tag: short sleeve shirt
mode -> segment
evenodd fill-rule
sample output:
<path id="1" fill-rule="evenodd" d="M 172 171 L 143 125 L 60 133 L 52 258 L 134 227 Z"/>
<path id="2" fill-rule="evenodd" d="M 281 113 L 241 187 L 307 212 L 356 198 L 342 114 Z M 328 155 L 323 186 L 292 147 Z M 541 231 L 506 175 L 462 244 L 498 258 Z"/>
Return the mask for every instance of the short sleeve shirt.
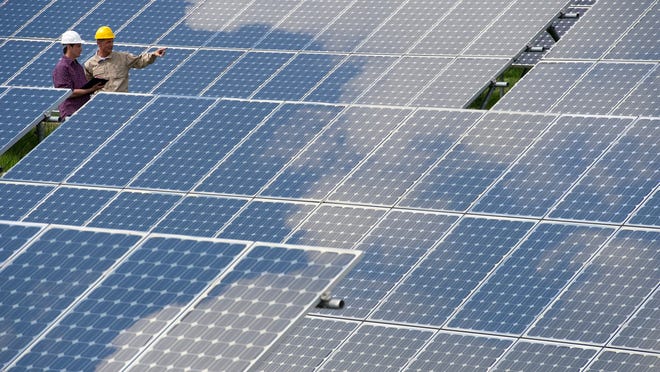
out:
<path id="1" fill-rule="evenodd" d="M 53 82 L 54 88 L 66 88 L 72 90 L 82 88 L 87 82 L 87 80 L 83 66 L 79 64 L 77 60 L 62 56 L 56 65 L 52 73 Z M 59 105 L 60 117 L 62 119 L 71 115 L 85 104 L 90 98 L 90 94 L 68 98 Z"/>

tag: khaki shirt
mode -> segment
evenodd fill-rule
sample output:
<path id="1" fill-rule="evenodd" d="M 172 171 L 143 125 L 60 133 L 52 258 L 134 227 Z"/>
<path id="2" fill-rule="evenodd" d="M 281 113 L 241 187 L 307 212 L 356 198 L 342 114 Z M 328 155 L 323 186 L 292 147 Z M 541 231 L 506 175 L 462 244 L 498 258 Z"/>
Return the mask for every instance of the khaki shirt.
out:
<path id="1" fill-rule="evenodd" d="M 154 53 L 144 53 L 138 56 L 125 52 L 117 52 L 113 51 L 107 58 L 101 58 L 97 53 L 84 63 L 84 67 L 86 76 L 88 80 L 94 77 L 109 79 L 102 90 L 116 92 L 128 92 L 129 68 L 143 68 L 149 65 L 155 61 L 157 57 Z"/>

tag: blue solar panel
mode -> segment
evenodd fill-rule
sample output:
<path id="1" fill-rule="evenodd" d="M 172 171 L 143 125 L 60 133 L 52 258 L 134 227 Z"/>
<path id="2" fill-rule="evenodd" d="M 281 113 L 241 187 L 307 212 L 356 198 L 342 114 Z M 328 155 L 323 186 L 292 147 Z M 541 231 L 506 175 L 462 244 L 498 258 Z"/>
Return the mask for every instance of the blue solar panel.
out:
<path id="1" fill-rule="evenodd" d="M 4 267 L 6 260 L 21 248 L 24 244 L 32 239 L 41 229 L 39 226 L 25 226 L 0 223 L 0 266 Z"/>
<path id="2" fill-rule="evenodd" d="M 219 234 L 221 238 L 281 243 L 300 223 L 314 208 L 316 204 L 304 203 L 297 203 L 254 200 L 247 205 L 244 209 L 237 214 Z"/>
<path id="3" fill-rule="evenodd" d="M 649 7 L 646 14 L 642 16 L 632 28 L 627 31 L 625 35 L 605 57 L 607 59 L 656 60 L 660 60 L 660 36 L 658 32 L 658 25 L 660 22 L 660 14 L 657 3 Z"/>
<path id="4" fill-rule="evenodd" d="M 213 237 L 220 229 L 246 202 L 246 200 L 190 195 L 181 200 L 158 224 L 153 231 L 162 233 L 195 236 Z"/>
<path id="5" fill-rule="evenodd" d="M 62 45 L 59 43 L 53 43 L 23 70 L 13 78 L 8 81 L 8 84 L 15 86 L 53 87 L 53 80 L 52 73 L 55 66 L 62 56 Z M 83 44 L 81 57 L 76 60 L 82 65 L 84 61 L 95 53 L 96 47 L 89 44 Z"/>
<path id="6" fill-rule="evenodd" d="M 69 29 L 81 16 L 85 14 L 95 5 L 94 2 L 81 2 L 77 0 L 57 0 L 44 9 L 39 15 L 26 24 L 26 26 L 16 33 L 16 36 L 21 37 L 52 38 L 59 38 L 63 32 Z"/>
<path id="7" fill-rule="evenodd" d="M 223 161 L 195 190 L 202 191 L 207 191 L 219 193 L 254 195 L 299 151 L 341 111 L 340 107 L 316 105 L 297 105 L 290 104 L 283 106 L 277 111 L 261 126 Z"/>
<path id="8" fill-rule="evenodd" d="M 416 371 L 462 371 L 467 372 L 481 370 L 486 370 L 509 348 L 513 341 L 511 340 L 485 337 L 467 334 L 455 334 L 443 332 L 439 332 L 434 337 L 408 367 L 408 369 Z"/>
<path id="9" fill-rule="evenodd" d="M 245 247 L 238 244 L 218 243 L 168 238 L 151 238 L 145 242 L 64 318 L 32 347 L 16 364 L 17 368 L 48 369 L 56 366 L 64 370 L 91 370 L 95 369 L 116 370 L 124 366 L 125 362 L 137 356 L 146 342 L 156 336 L 189 303 L 221 272 L 232 262 Z"/>
<path id="10" fill-rule="evenodd" d="M 292 244 L 297 244 L 341 248 L 347 249 L 351 247 L 371 229 L 385 213 L 386 209 L 373 209 L 361 208 L 350 206 L 338 206 L 323 204 L 316 210 L 297 228 L 285 242 Z"/>
<path id="11" fill-rule="evenodd" d="M 241 53 L 236 51 L 198 50 L 184 62 L 179 65 L 174 73 L 167 78 L 167 80 L 157 87 L 154 92 L 157 94 L 188 95 L 196 96 L 201 94 L 207 86 L 211 84 L 215 78 L 221 74 Z M 233 96 L 231 93 L 223 91 L 220 95 Z"/>
<path id="12" fill-rule="evenodd" d="M 0 96 L 0 154 L 3 153 L 19 140 L 40 122 L 44 118 L 44 114 L 64 100 L 70 94 L 70 90 L 58 89 L 34 89 L 12 88 Z"/>
<path id="13" fill-rule="evenodd" d="M 421 262 L 416 264 L 413 271 L 388 294 L 388 301 L 382 302 L 370 316 L 372 319 L 440 326 L 444 324 L 453 311 L 460 305 L 499 262 L 514 248 L 533 225 L 533 222 L 490 219 L 467 217 L 460 221 L 442 241 L 431 249 Z"/>
<path id="14" fill-rule="evenodd" d="M 73 183 L 120 186 L 125 185 L 169 143 L 173 140 L 192 123 L 195 119 L 213 104 L 213 100 L 194 98 L 159 97 L 123 127 L 68 180 Z"/>
<path id="15" fill-rule="evenodd" d="M 491 188 L 478 202 L 472 210 L 479 212 L 542 217 L 550 210 L 579 178 L 602 154 L 610 143 L 618 137 L 632 121 L 632 119 L 593 117 L 561 116 L 552 126 L 509 170 L 506 175 Z"/>
<path id="16" fill-rule="evenodd" d="M 84 41 L 94 41 L 95 33 L 100 26 L 107 25 L 119 35 L 122 35 L 119 31 L 120 27 L 138 13 L 150 0 L 104 0 L 91 10 L 73 29 L 79 33 Z"/>
<path id="17" fill-rule="evenodd" d="M 615 338 L 611 341 L 611 345 L 616 346 L 656 352 L 660 352 L 660 339 L 656 338 L 658 324 L 660 324 L 660 290 L 656 288 L 652 295 L 637 311 L 619 331 Z"/>
<path id="18" fill-rule="evenodd" d="M 411 101 L 449 64 L 452 60 L 447 58 L 425 57 L 409 57 L 405 56 L 398 60 L 396 64 L 389 70 L 371 87 L 358 99 L 358 103 L 368 104 L 405 105 Z"/>
<path id="19" fill-rule="evenodd" d="M 658 140 L 660 133 L 659 119 L 638 119 L 626 132 L 580 180 L 554 209 L 550 214 L 550 217 L 609 222 L 623 222 L 634 209 L 657 185 L 660 166 L 658 155 Z"/>
<path id="20" fill-rule="evenodd" d="M 620 230 L 597 255 L 561 294 L 527 334 L 531 336 L 602 344 L 608 341 L 617 330 L 634 312 L 658 285 L 658 267 L 660 267 L 660 253 L 657 248 L 660 235 L 657 231 Z"/>
<path id="21" fill-rule="evenodd" d="M 219 80 L 212 85 L 208 89 L 204 94 L 205 96 L 218 97 L 223 96 L 228 97 L 247 98 L 254 92 L 273 74 L 294 55 L 287 53 L 251 52 L 245 54 L 231 66 L 231 68 L 221 76 Z"/>
<path id="22" fill-rule="evenodd" d="M 131 192 L 122 192 L 103 209 L 99 213 L 89 224 L 89 226 L 140 231 L 148 231 L 156 224 L 161 217 L 167 213 L 181 197 L 181 195 Z"/>
<path id="23" fill-rule="evenodd" d="M 0 36 L 11 36 L 30 19 L 44 8 L 51 0 L 34 0 L 29 2 L 15 1 L 4 1 L 0 7 L 0 19 L 4 20 L 0 24 Z"/>
<path id="24" fill-rule="evenodd" d="M 590 349 L 565 345 L 548 344 L 525 341 L 519 341 L 503 355 L 499 361 L 490 369 L 494 370 L 510 371 L 515 370 L 525 370 L 532 366 L 536 369 L 541 370 L 563 371 L 570 370 L 579 370 L 587 364 L 596 353 L 596 349 Z"/>
<path id="25" fill-rule="evenodd" d="M 67 225 L 82 226 L 116 194 L 116 191 L 106 190 L 99 190 L 61 187 L 57 189 L 25 217 L 25 221 L 62 224 Z"/>
<path id="26" fill-rule="evenodd" d="M 238 101 L 221 101 L 179 137 L 150 164 L 137 178 L 131 185 L 139 187 L 181 190 L 188 190 L 192 188 L 245 136 L 262 122 L 277 105 L 273 103 Z"/>
<path id="27" fill-rule="evenodd" d="M 33 243 L 0 272 L 0 326 L 2 330 L 3 347 L 0 351 L 0 366 L 4 367 L 58 316 L 69 306 L 137 241 L 137 236 L 122 234 L 114 234 L 99 232 L 51 229 Z"/>
<path id="28" fill-rule="evenodd" d="M 307 101 L 311 101 L 335 103 L 353 103 L 370 86 L 398 59 L 392 56 L 352 55 L 347 58 L 332 72 L 308 95 L 304 99 Z"/>
<path id="29" fill-rule="evenodd" d="M 324 361 L 320 369 L 332 369 L 349 371 L 354 370 L 402 370 L 404 366 L 433 335 L 431 330 L 407 328 L 400 328 L 377 325 L 364 324 L 359 327 L 342 345 Z"/>
<path id="30" fill-rule="evenodd" d="M 153 44 L 171 27 L 175 25 L 179 20 L 185 16 L 186 4 L 178 0 L 162 0 L 157 2 L 150 2 L 148 6 L 133 18 L 116 33 L 116 41 L 121 42 L 130 43 Z"/>
<path id="31" fill-rule="evenodd" d="M 651 226 L 656 226 L 660 225 L 660 194 L 657 190 L 648 200 L 646 200 L 639 210 L 634 213 L 630 220 L 630 224 L 637 224 Z"/>
<path id="32" fill-rule="evenodd" d="M 611 113 L 615 115 L 640 116 L 647 116 L 660 117 L 660 95 L 656 93 L 659 85 L 660 87 L 660 69 L 656 66 L 653 71 L 640 82 L 626 98 L 619 102 L 618 106 Z"/>
<path id="33" fill-rule="evenodd" d="M 649 372 L 656 371 L 660 365 L 657 355 L 650 355 L 626 352 L 627 351 L 603 351 L 589 367 L 591 370 L 612 371 L 632 371 Z"/>
<path id="34" fill-rule="evenodd" d="M 130 73 L 130 78 L 129 91 L 133 92 L 144 93 L 150 92 L 162 81 L 180 64 L 189 56 L 194 52 L 190 49 L 180 49 L 168 48 L 165 56 L 159 58 L 152 64 L 142 69 L 133 69 Z M 198 87 L 201 89 L 206 85 L 202 85 Z"/>
<path id="35" fill-rule="evenodd" d="M 0 194 L 2 197 L 0 200 L 0 220 L 19 221 L 26 214 L 54 188 L 52 186 L 5 183 L 0 183 Z"/>
<path id="36" fill-rule="evenodd" d="M 341 56 L 326 54 L 298 54 L 295 58 L 286 65 L 264 86 L 254 95 L 254 99 L 291 100 L 300 100 L 311 89 L 337 64 L 344 58 Z"/>
<path id="37" fill-rule="evenodd" d="M 18 72 L 30 62 L 34 58 L 51 44 L 50 42 L 15 40 L 8 40 L 0 45 L 0 83 L 4 83 Z M 58 59 L 52 60 L 51 72 L 52 71 Z M 50 83 L 48 86 L 52 86 L 52 77 Z M 48 73 L 47 77 L 52 76 Z M 0 10 L 4 8 L 0 7 Z"/>
<path id="38" fill-rule="evenodd" d="M 26 157 L 24 158 L 3 177 L 9 179 L 62 182 L 82 163 L 106 141 L 132 116 L 145 106 L 154 97 L 146 96 L 105 94 L 101 92 L 72 116 Z M 121 107 L 121 110 L 108 110 L 107 107 Z"/>
<path id="39" fill-rule="evenodd" d="M 599 248 L 614 231 L 613 229 L 575 225 L 541 224 L 533 232 L 495 271 L 451 320 L 448 325 L 453 328 L 468 329 L 506 334 L 521 334 L 553 299 Z"/>
<path id="40" fill-rule="evenodd" d="M 192 368 L 198 370 L 245 370 L 251 367 L 312 304 L 318 301 L 318 296 L 330 286 L 343 271 L 355 264 L 356 254 L 327 251 L 304 250 L 297 248 L 258 245 L 252 249 L 203 298 L 185 313 L 163 336 L 159 337 L 133 366 L 140 371 L 150 367 L 158 369 L 172 367 L 176 369 Z M 199 350 L 193 354 L 188 350 Z"/>
<path id="41" fill-rule="evenodd" d="M 359 244 L 355 245 L 355 249 L 364 252 L 363 257 L 353 270 L 333 288 L 333 296 L 347 300 L 346 307 L 342 312 L 342 316 L 354 318 L 365 318 L 420 258 L 426 254 L 445 234 L 451 225 L 456 221 L 457 217 L 439 214 L 408 212 L 393 210 L 386 215 L 368 234 Z M 325 314 L 332 315 L 334 310 L 326 310 Z"/>
<path id="42" fill-rule="evenodd" d="M 511 164 L 547 127 L 555 117 L 532 114 L 504 113 L 492 112 L 485 115 L 425 176 L 414 185 L 410 192 L 405 195 L 399 205 L 415 207 L 452 210 L 464 210 L 502 174 Z"/>
<path id="43" fill-rule="evenodd" d="M 387 205 L 393 205 L 419 177 L 457 141 L 463 133 L 469 129 L 481 114 L 476 112 L 418 110 L 411 116 L 368 158 L 329 196 L 330 200 Z"/>
<path id="44" fill-rule="evenodd" d="M 403 121 L 411 110 L 404 109 L 353 107 L 348 109 L 330 126 L 317 138 L 310 143 L 309 147 L 298 156 L 269 186 L 262 194 L 271 196 L 294 197 L 306 199 L 321 198 L 325 197 L 336 185 L 345 176 L 376 146 L 385 139 L 386 135 Z"/>

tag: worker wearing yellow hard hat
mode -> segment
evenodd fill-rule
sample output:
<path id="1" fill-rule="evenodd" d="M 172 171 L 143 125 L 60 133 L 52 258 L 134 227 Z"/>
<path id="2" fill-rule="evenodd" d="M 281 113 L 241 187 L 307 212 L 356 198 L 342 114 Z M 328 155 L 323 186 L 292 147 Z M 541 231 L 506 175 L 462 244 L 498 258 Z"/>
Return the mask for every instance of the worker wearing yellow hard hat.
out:
<path id="1" fill-rule="evenodd" d="M 109 26 L 101 26 L 96 30 L 95 37 L 98 49 L 94 56 L 87 60 L 84 65 L 86 75 L 88 79 L 95 77 L 108 80 L 103 89 L 105 91 L 128 92 L 129 84 L 129 70 L 132 68 L 143 68 L 155 62 L 157 57 L 161 57 L 165 55 L 166 48 L 159 48 L 154 52 L 141 54 L 137 56 L 127 52 L 118 52 L 113 50 L 114 44 L 115 34 Z"/>

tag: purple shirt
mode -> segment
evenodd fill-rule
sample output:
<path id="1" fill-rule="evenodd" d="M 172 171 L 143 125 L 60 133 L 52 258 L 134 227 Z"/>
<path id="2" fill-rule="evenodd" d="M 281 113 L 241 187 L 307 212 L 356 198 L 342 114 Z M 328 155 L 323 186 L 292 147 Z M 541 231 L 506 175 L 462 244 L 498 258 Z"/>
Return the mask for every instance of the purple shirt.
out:
<path id="1" fill-rule="evenodd" d="M 81 88 L 87 81 L 84 69 L 75 59 L 68 58 L 67 56 L 63 56 L 56 65 L 53 71 L 53 83 L 55 88 L 67 88 L 72 90 Z M 60 121 L 72 114 L 90 100 L 91 95 L 87 94 L 78 97 L 68 98 L 59 105 L 60 117 Z"/>

